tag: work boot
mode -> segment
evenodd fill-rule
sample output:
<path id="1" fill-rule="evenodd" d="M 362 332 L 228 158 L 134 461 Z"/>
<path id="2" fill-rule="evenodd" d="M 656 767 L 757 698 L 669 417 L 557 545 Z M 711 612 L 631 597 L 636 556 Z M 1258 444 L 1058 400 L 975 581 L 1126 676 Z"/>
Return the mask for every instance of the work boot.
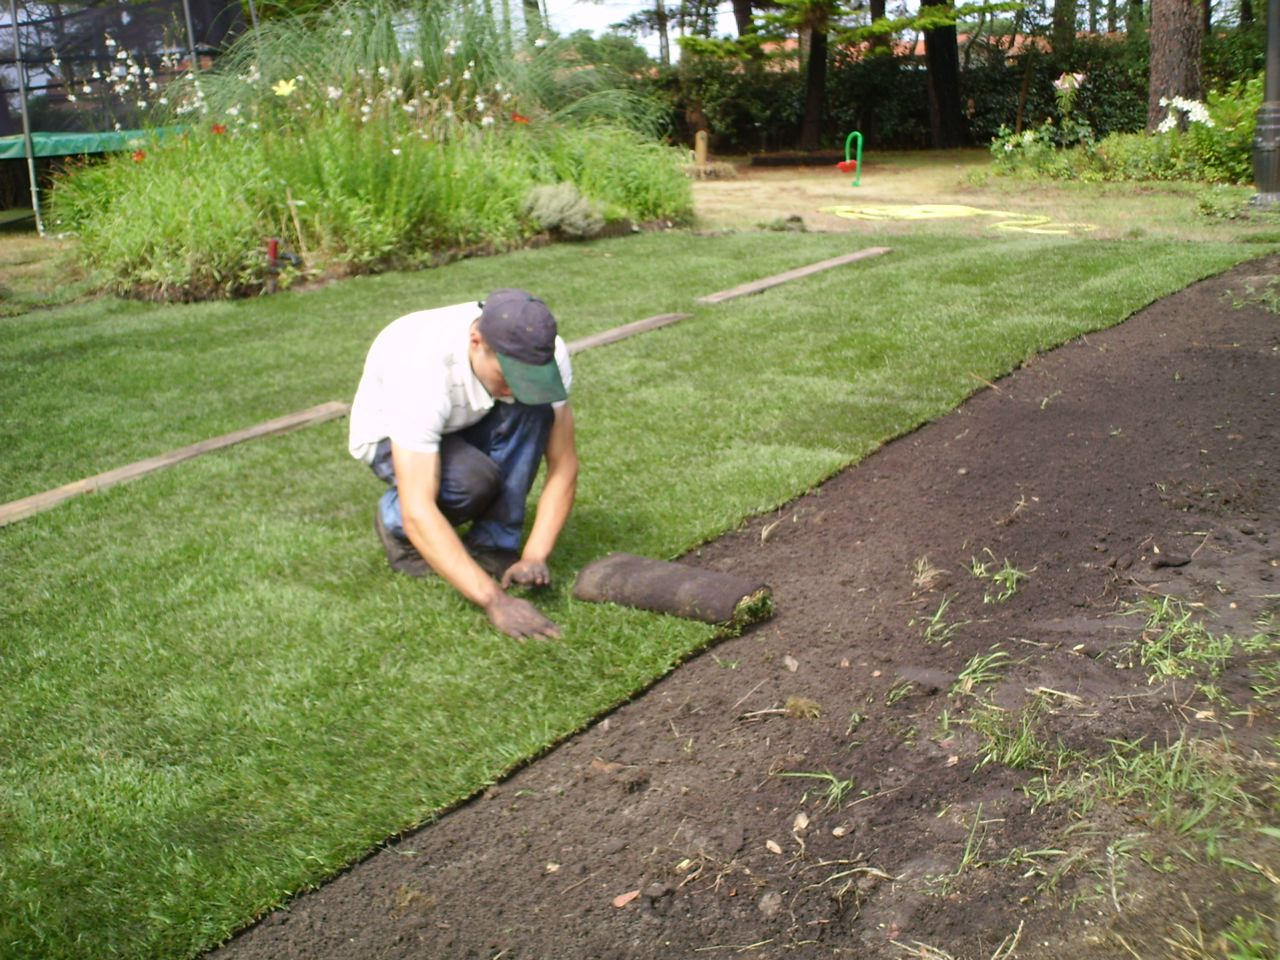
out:
<path id="1" fill-rule="evenodd" d="M 487 546 L 475 546 L 467 544 L 467 551 L 480 567 L 496 581 L 500 581 L 507 569 L 519 560 L 519 555 L 513 551 Z"/>
<path id="2" fill-rule="evenodd" d="M 407 538 L 399 537 L 388 530 L 383 522 L 380 509 L 375 508 L 374 526 L 390 566 L 393 571 L 420 578 L 430 576 L 433 572 L 425 560 Z"/>

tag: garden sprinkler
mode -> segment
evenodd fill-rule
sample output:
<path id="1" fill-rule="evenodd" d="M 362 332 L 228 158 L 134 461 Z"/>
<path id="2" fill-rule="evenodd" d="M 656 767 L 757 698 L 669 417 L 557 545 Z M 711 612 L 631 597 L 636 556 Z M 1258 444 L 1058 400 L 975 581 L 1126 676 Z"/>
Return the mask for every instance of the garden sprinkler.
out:
<path id="1" fill-rule="evenodd" d="M 845 148 L 845 159 L 835 165 L 842 173 L 854 173 L 855 175 L 852 186 L 856 187 L 860 185 L 861 163 L 863 140 L 861 133 L 853 130 L 846 139 Z M 856 152 L 853 151 L 853 145 L 856 138 Z"/>

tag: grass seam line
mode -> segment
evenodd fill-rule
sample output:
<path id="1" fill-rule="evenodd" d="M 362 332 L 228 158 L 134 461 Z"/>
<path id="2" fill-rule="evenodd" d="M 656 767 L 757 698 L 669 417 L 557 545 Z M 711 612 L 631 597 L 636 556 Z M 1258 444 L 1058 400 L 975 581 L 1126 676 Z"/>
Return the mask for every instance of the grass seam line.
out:
<path id="1" fill-rule="evenodd" d="M 284 433 L 302 427 L 346 416 L 351 406 L 344 402 L 331 401 L 227 434 L 209 439 L 24 498 L 0 505 L 0 527 L 48 510 L 74 497 L 92 493 L 147 475 L 201 455 L 248 440 Z"/>
<path id="2" fill-rule="evenodd" d="M 804 266 L 762 279 L 745 283 L 726 290 L 710 294 L 696 299 L 696 304 L 709 305 L 757 293 L 787 282 L 850 263 L 883 255 L 891 252 L 891 247 L 871 247 L 833 258 Z"/>

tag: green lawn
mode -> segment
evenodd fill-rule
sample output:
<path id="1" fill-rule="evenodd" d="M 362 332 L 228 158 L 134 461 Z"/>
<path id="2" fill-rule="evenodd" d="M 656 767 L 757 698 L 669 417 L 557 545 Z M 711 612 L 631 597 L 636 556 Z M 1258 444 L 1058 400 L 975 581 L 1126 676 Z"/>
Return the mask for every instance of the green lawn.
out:
<path id="1" fill-rule="evenodd" d="M 1122 319 L 1148 302 L 1262 251 L 1258 246 L 1038 238 L 956 240 L 922 232 L 893 240 L 894 253 L 715 307 L 692 308 L 693 297 L 866 245 L 852 234 L 652 235 L 473 260 L 426 273 L 377 277 L 263 300 L 167 307 L 103 300 L 0 320 L 0 501 L 17 497 L 326 400 L 350 398 L 368 342 L 385 323 L 406 310 L 472 298 L 496 286 L 525 285 L 548 298 L 570 339 L 658 312 L 692 310 L 693 320 L 577 357 L 574 396 L 583 469 L 578 506 L 552 566 L 558 585 L 543 606 L 565 629 L 560 642 L 519 644 L 499 636 L 448 588 L 389 575 L 370 525 L 379 483 L 345 453 L 345 420 L 232 448 L 0 529 L 0 650 L 5 708 L 0 729 L 0 954 L 15 957 L 184 957 L 207 947 L 292 893 L 320 881 L 394 832 L 425 821 L 649 683 L 712 638 L 705 625 L 571 601 L 567 589 L 578 567 L 611 549 L 667 558 L 797 494 L 892 438 L 940 414 L 1036 352 Z"/>

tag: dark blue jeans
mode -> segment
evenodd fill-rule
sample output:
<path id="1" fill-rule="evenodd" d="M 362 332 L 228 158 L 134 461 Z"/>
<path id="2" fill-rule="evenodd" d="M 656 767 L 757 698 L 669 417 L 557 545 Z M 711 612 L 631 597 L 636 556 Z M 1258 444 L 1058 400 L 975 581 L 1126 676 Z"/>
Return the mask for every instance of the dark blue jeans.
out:
<path id="1" fill-rule="evenodd" d="M 469 546 L 494 548 L 520 552 L 527 498 L 545 451 L 555 413 L 550 404 L 534 406 L 499 402 L 482 420 L 463 430 L 441 438 L 441 482 L 437 503 L 445 517 L 455 526 L 473 522 L 465 541 Z M 380 441 L 370 469 L 391 487 L 381 497 L 378 508 L 386 530 L 404 539 L 405 535 L 389 440 Z"/>

